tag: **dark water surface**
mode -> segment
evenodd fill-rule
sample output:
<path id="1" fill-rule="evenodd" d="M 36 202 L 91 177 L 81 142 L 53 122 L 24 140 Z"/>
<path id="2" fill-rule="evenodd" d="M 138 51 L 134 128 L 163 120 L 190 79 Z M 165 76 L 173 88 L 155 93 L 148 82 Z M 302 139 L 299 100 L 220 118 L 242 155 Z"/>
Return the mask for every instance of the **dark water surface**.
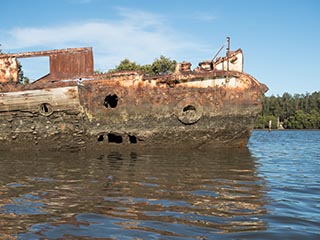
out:
<path id="1" fill-rule="evenodd" d="M 320 239 L 320 131 L 254 131 L 247 149 L 224 149 L 208 151 L 193 151 L 189 149 L 163 150 L 101 150 L 73 153 L 38 151 L 14 151 L 0 150 L 0 239 L 249 239 Z"/>

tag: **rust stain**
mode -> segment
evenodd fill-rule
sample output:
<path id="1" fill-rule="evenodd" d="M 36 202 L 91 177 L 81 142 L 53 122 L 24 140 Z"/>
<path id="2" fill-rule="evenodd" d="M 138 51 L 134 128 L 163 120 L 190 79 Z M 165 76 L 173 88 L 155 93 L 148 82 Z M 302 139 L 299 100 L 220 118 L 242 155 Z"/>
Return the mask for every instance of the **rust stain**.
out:
<path id="1" fill-rule="evenodd" d="M 77 91 L 74 89 L 68 89 L 68 91 L 64 93 L 67 95 L 71 98 L 73 99 L 77 98 Z"/>
<path id="2" fill-rule="evenodd" d="M 1 68 L 0 75 L 0 83 L 11 82 L 11 83 L 13 82 L 14 83 L 18 81 L 18 63 L 16 58 L 15 57 L 11 57 L 9 56 L 5 58 L 1 58 L 2 55 L 4 55 L 4 54 L 0 54 L 0 70 Z"/>

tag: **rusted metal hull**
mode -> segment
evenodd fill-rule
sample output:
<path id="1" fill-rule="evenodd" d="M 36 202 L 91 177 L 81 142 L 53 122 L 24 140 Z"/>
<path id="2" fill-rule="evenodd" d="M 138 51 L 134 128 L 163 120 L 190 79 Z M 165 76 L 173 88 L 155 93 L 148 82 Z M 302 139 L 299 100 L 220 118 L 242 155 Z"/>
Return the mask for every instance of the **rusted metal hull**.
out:
<path id="1" fill-rule="evenodd" d="M 120 76 L 117 82 L 111 76 L 100 76 L 96 79 L 82 81 L 81 84 L 72 83 L 73 86 L 57 87 L 53 86 L 43 89 L 32 89 L 1 93 L 0 98 L 1 131 L 0 136 L 1 143 L 13 146 L 17 144 L 50 145 L 54 148 L 67 147 L 80 147 L 92 144 L 106 145 L 111 146 L 117 145 L 132 146 L 175 146 L 189 144 L 195 148 L 216 147 L 240 147 L 246 145 L 252 131 L 256 117 L 262 107 L 262 95 L 267 88 L 248 75 L 236 73 L 218 77 L 211 73 L 187 75 L 186 80 L 166 81 L 147 79 L 136 73 Z"/>
<path id="2" fill-rule="evenodd" d="M 149 77 L 140 72 L 131 71 L 97 75 L 93 74 L 93 64 L 91 48 L 80 49 L 40 52 L 34 54 L 42 56 L 48 54 L 52 60 L 50 64 L 52 72 L 32 84 L 19 84 L 15 78 L 16 74 L 13 70 L 16 64 L 12 64 L 9 73 L 4 71 L 0 78 L 0 145 L 5 146 L 44 146 L 55 149 L 66 148 L 76 148 L 98 146 L 111 148 L 118 147 L 170 147 L 174 148 L 188 145 L 194 148 L 238 147 L 246 146 L 254 125 L 257 114 L 261 111 L 263 94 L 267 91 L 267 87 L 248 74 L 242 72 L 243 59 L 241 49 L 231 53 L 215 62 L 205 62 L 196 69 L 192 71 L 189 63 L 182 63 L 173 74 Z M 15 62 L 14 55 L 9 55 L 0 59 L 4 63 Z M 55 63 L 59 59 L 66 64 L 77 63 L 71 67 Z M 27 57 L 33 54 L 25 53 L 16 56 Z"/>

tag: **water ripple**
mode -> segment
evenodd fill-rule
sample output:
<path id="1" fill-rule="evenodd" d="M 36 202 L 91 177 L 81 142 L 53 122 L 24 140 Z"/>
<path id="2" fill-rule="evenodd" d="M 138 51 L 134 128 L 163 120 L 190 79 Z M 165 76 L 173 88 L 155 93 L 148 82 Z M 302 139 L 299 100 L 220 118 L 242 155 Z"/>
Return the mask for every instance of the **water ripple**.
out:
<path id="1" fill-rule="evenodd" d="M 41 154 L 29 152 L 19 153 L 0 152 L 0 238 L 15 239 L 167 239 L 299 239 L 319 239 L 320 219 L 319 175 L 320 167 L 320 131 L 254 131 L 248 149 L 223 149 L 204 152 L 179 149 L 171 150 L 160 150 L 110 151 L 105 149 L 78 153 L 58 153 L 41 151 Z"/>

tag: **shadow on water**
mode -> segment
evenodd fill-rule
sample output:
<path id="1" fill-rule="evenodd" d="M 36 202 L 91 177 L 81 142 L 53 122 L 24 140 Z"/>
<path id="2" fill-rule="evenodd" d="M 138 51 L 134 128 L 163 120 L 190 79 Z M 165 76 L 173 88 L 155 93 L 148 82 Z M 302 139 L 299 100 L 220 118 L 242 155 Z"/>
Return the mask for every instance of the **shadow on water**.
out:
<path id="1" fill-rule="evenodd" d="M 262 217 L 266 213 L 265 182 L 256 174 L 256 163 L 248 149 L 219 149 L 203 152 L 186 149 L 171 150 L 143 150 L 115 151 L 97 150 L 78 153 L 67 153 L 39 151 L 1 152 L 0 161 L 0 236 L 22 239 L 60 239 L 64 238 L 85 239 L 103 238 L 116 239 L 183 239 L 190 238 L 207 239 L 228 234 L 255 232 L 265 230 L 267 226 Z"/>

